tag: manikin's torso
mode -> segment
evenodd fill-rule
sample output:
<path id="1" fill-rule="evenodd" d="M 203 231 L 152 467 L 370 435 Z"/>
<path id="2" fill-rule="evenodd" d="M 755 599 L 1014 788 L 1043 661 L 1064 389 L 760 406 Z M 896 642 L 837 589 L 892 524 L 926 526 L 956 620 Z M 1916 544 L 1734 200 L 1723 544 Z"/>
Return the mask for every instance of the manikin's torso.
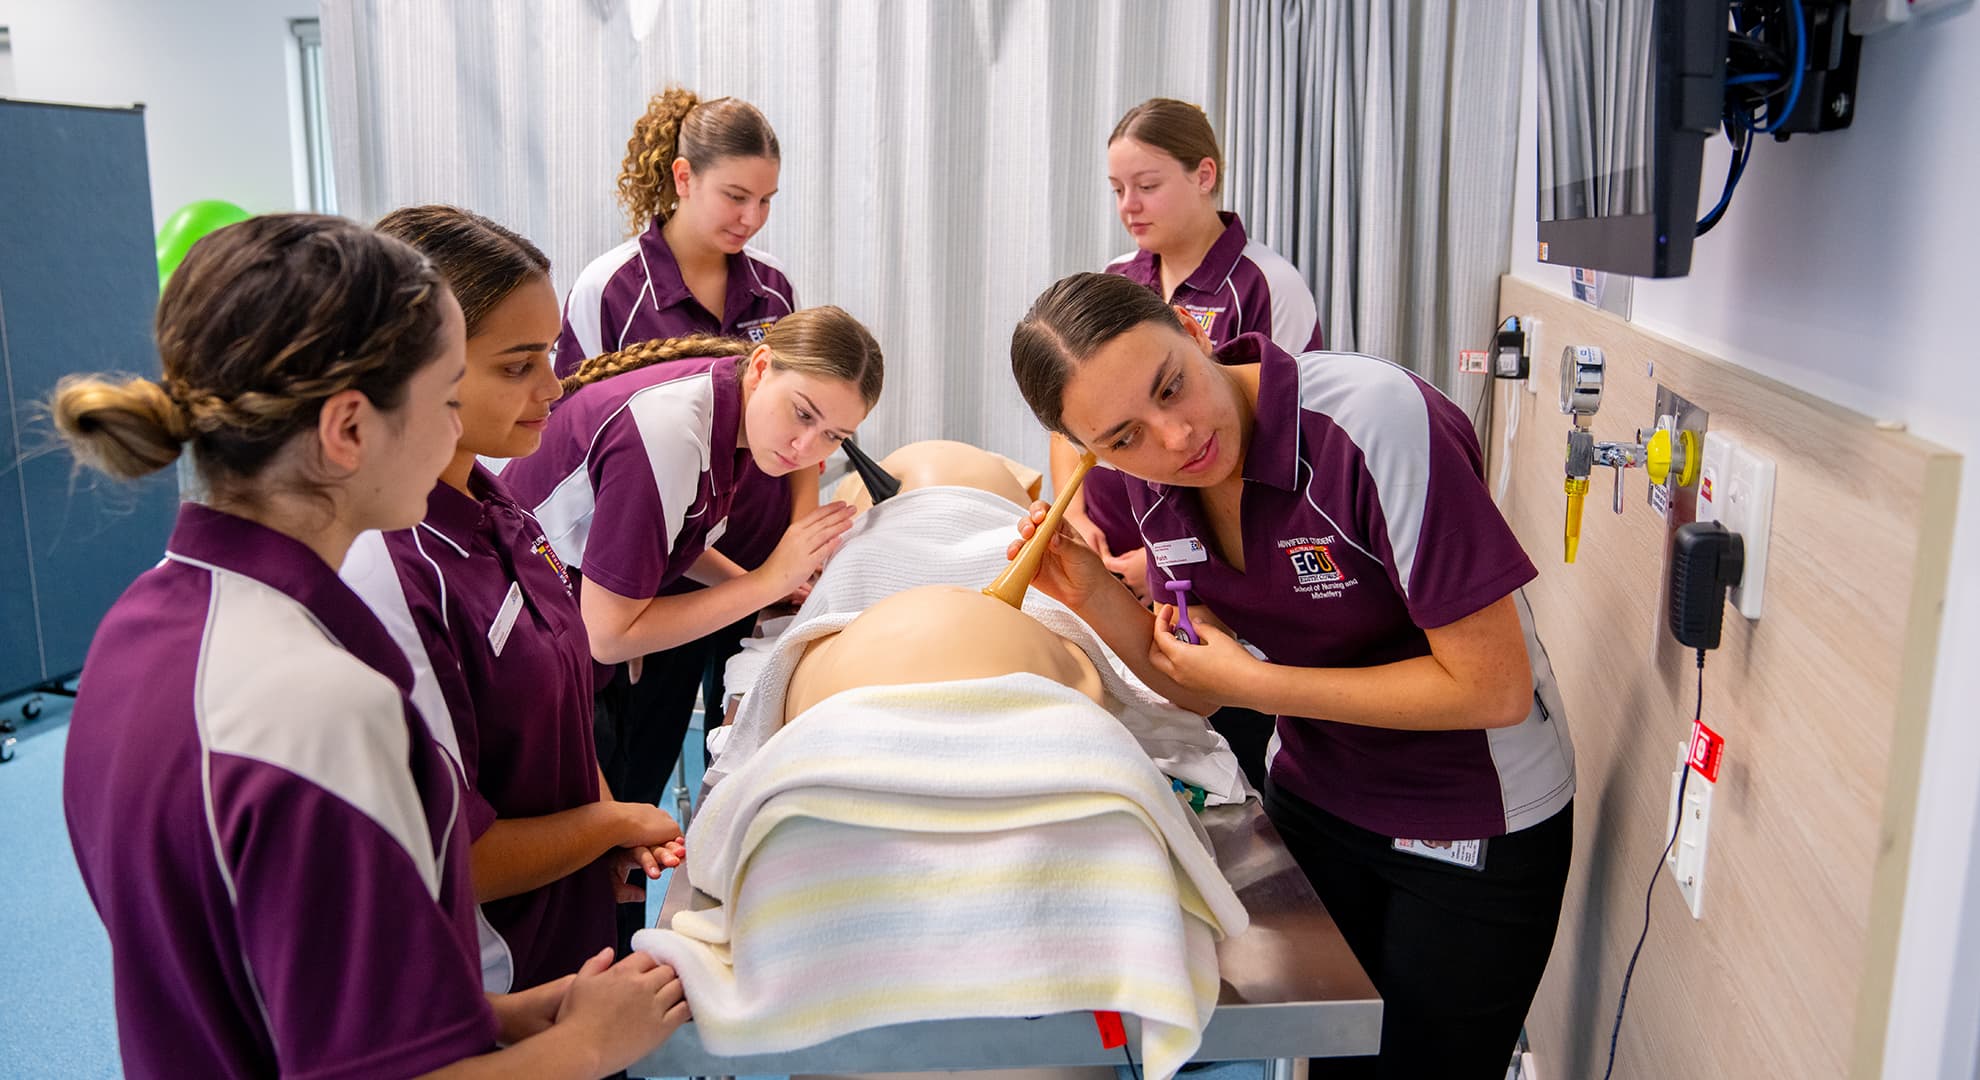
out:
<path id="1" fill-rule="evenodd" d="M 857 687 L 986 678 L 1024 671 L 1043 676 L 1102 702 L 1104 691 L 1097 671 L 1083 650 L 1053 633 L 1026 614 L 980 591 L 956 586 L 930 586 L 903 591 L 873 605 L 840 632 L 811 643 L 790 679 L 785 699 L 785 723 L 831 695 Z"/>

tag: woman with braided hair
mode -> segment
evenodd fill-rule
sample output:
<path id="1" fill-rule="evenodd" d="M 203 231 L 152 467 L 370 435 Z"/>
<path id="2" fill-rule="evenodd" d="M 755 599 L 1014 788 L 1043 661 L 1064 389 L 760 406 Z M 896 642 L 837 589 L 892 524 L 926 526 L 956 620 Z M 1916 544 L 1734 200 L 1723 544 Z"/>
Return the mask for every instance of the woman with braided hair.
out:
<path id="1" fill-rule="evenodd" d="M 571 376 L 586 359 L 646 342 L 701 334 L 760 341 L 774 323 L 797 309 L 795 290 L 778 262 L 748 243 L 765 224 L 779 180 L 780 150 L 776 134 L 758 108 L 734 96 L 706 100 L 685 88 L 673 87 L 652 97 L 629 139 L 616 188 L 632 237 L 587 265 L 568 293 L 554 360 L 559 376 Z M 641 786 L 621 796 L 660 798 L 699 694 L 707 702 L 722 701 L 721 672 L 755 622 L 755 609 L 625 670 L 616 695 L 626 709 L 673 733 L 652 743 L 653 755 L 637 764 Z M 689 593 L 762 567 L 790 525 L 819 506 L 818 471 L 800 470 L 775 478 L 746 461 L 742 464 L 726 533 L 710 545 L 697 572 L 666 587 L 669 595 Z M 800 602 L 805 582 L 793 591 Z"/>
<path id="2" fill-rule="evenodd" d="M 618 666 L 696 640 L 776 602 L 810 579 L 853 522 L 851 507 L 837 501 L 813 509 L 788 527 L 761 566 L 685 594 L 668 588 L 705 563 L 703 553 L 730 528 L 744 468 L 755 467 L 771 477 L 810 473 L 862 422 L 881 394 L 884 362 L 877 342 L 859 321 L 835 306 L 800 310 L 773 325 L 760 342 L 704 335 L 650 342 L 588 359 L 563 385 L 568 397 L 550 416 L 540 450 L 510 463 L 501 477 L 521 504 L 532 509 L 555 553 L 579 578 L 579 606 L 595 659 Z M 621 799 L 656 801 L 686 729 L 687 710 L 657 716 L 629 702 L 630 676 L 623 669 L 598 696 L 597 745 L 607 780 Z M 643 924 L 643 909 L 621 909 L 621 932 L 626 938 Z"/>
<path id="3" fill-rule="evenodd" d="M 614 965 L 603 949 L 574 975 L 517 994 L 483 995 L 458 770 L 412 704 L 413 671 L 385 628 L 336 575 L 355 537 L 367 529 L 403 529 L 421 520 L 430 488 L 455 452 L 464 336 L 462 310 L 428 260 L 406 245 L 339 218 L 297 214 L 260 217 L 215 232 L 194 246 L 163 292 L 155 319 L 162 378 L 68 377 L 50 402 L 56 426 L 81 460 L 119 478 L 165 469 L 190 444 L 208 501 L 182 506 L 162 563 L 140 576 L 101 620 L 82 673 L 68 740 L 64 807 L 78 864 L 116 953 L 115 992 L 124 1069 L 132 1075 L 599 1076 L 636 1061 L 687 1018 L 675 975 L 642 955 Z"/>

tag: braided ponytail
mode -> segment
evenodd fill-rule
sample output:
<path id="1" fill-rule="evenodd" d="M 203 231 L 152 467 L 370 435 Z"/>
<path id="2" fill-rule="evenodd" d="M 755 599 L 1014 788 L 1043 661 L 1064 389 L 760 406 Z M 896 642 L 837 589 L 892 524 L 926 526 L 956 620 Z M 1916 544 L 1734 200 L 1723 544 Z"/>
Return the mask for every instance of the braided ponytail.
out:
<path id="1" fill-rule="evenodd" d="M 561 383 L 565 397 L 573 394 L 586 385 L 657 363 L 684 358 L 742 356 L 751 351 L 754 345 L 743 339 L 705 334 L 695 334 L 676 338 L 651 340 L 587 358 L 571 375 L 564 378 Z"/>

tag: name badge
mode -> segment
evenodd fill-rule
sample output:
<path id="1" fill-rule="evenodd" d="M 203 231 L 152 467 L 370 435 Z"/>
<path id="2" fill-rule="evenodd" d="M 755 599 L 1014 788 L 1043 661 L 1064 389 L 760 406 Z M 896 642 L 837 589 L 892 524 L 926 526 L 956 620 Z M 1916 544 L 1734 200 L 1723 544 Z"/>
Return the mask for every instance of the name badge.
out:
<path id="1" fill-rule="evenodd" d="M 523 606 L 523 595 L 519 585 L 513 582 L 488 632 L 488 641 L 495 655 L 499 657 L 502 653 L 514 625 Z"/>
<path id="2" fill-rule="evenodd" d="M 1394 840 L 1392 846 L 1394 850 L 1475 870 L 1482 870 L 1484 857 L 1485 840 L 1429 841 L 1399 838 Z"/>
<path id="3" fill-rule="evenodd" d="M 1165 568 L 1173 566 L 1207 562 L 1207 550 L 1201 541 L 1194 537 L 1179 539 L 1157 542 L 1151 548 L 1158 566 Z"/>

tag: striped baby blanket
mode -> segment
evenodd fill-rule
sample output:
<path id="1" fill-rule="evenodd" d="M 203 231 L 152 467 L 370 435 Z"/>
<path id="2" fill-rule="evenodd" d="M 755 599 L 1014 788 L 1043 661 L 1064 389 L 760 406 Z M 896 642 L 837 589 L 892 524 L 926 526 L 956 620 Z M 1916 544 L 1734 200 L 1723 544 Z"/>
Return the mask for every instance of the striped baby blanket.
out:
<path id="1" fill-rule="evenodd" d="M 671 929 L 640 931 L 632 944 L 679 970 L 704 1047 L 723 1056 L 793 1050 L 865 1028 L 923 1020 L 1109 1010 L 1140 1016 L 1146 1074 L 1166 1080 L 1193 1054 L 1219 994 L 1215 940 L 1245 930 L 1248 916 L 1210 856 L 1200 828 L 1137 742 L 1109 713 L 1078 693 L 1033 674 L 986 679 L 864 688 L 832 696 L 794 720 L 709 794 L 687 835 L 694 882 L 717 906 L 676 914 Z"/>

